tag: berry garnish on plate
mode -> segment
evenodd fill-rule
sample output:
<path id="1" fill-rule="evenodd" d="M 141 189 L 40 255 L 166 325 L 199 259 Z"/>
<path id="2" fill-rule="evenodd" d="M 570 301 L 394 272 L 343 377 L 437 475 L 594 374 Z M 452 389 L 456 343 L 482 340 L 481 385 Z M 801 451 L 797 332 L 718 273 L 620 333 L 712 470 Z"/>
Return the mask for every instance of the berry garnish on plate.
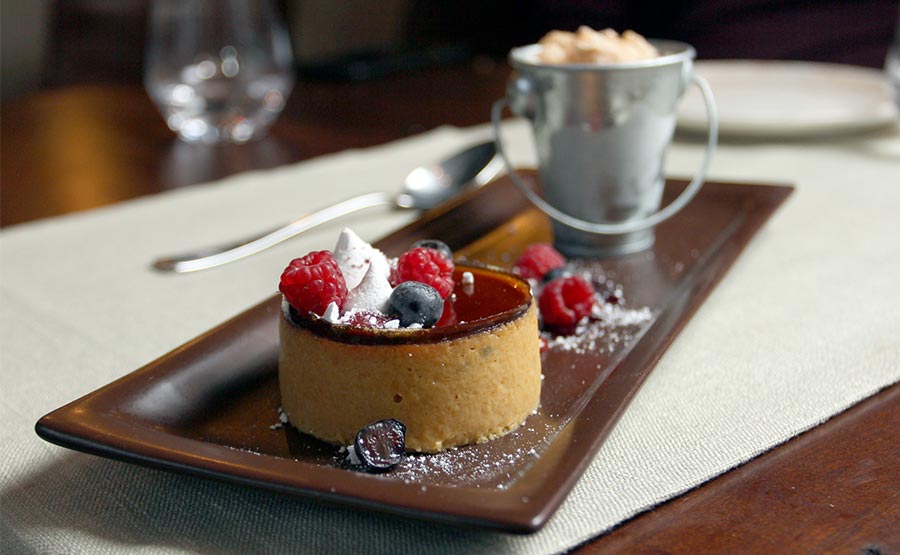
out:
<path id="1" fill-rule="evenodd" d="M 439 292 L 433 287 L 427 284 L 416 281 L 405 281 L 396 286 L 388 300 L 388 314 L 399 319 L 401 327 L 408 327 L 417 324 L 424 328 L 431 328 L 440 320 L 443 310 L 444 302 Z"/>
<path id="2" fill-rule="evenodd" d="M 425 247 L 418 247 L 410 250 L 401 255 L 398 260 L 396 270 L 391 277 L 391 284 L 396 287 L 404 282 L 415 281 L 429 285 L 438 291 L 442 299 L 450 295 L 454 286 L 452 275 L 454 267 L 453 261 L 437 250 Z"/>
<path id="3" fill-rule="evenodd" d="M 341 309 L 348 292 L 345 281 L 337 262 L 330 251 L 313 251 L 305 256 L 292 260 L 280 277 L 279 289 L 289 303 L 301 317 L 306 317 L 310 312 L 322 317 L 327 306 L 333 302 Z"/>
<path id="4" fill-rule="evenodd" d="M 527 247 L 520 256 L 514 266 L 514 270 L 521 276 L 527 279 L 541 280 L 549 271 L 565 266 L 566 258 L 549 244 L 545 243 L 535 243 Z"/>
<path id="5" fill-rule="evenodd" d="M 595 291 L 591 283 L 579 276 L 568 276 L 555 279 L 545 284 L 540 294 L 538 303 L 544 325 L 551 327 L 569 327 L 575 325 L 583 318 L 591 314 L 595 301 Z"/>
<path id="6" fill-rule="evenodd" d="M 365 427 L 358 432 L 353 447 L 363 469 L 370 472 L 385 472 L 392 469 L 402 462 L 405 455 L 405 440 L 406 426 L 400 421 L 393 419 L 387 419 L 376 422 Z"/>

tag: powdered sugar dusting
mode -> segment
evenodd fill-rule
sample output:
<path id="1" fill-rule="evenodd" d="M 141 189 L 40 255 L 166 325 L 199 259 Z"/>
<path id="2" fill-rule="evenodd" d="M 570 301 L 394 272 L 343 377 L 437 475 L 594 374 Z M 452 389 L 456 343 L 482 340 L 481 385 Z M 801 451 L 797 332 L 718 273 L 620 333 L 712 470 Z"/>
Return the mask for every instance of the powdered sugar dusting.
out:
<path id="1" fill-rule="evenodd" d="M 575 352 L 579 354 L 596 353 L 612 353 L 618 348 L 634 340 L 644 324 L 649 323 L 653 318 L 653 312 L 647 307 L 632 309 L 616 305 L 606 304 L 594 309 L 591 317 L 581 321 L 572 333 L 564 335 L 556 335 L 546 331 L 541 334 L 547 341 L 548 348 Z"/>
<path id="2" fill-rule="evenodd" d="M 269 426 L 270 429 L 275 430 L 279 429 L 289 424 L 289 420 L 287 414 L 283 410 L 283 409 L 279 407 L 278 412 L 278 422 L 274 424 Z"/>
<path id="3" fill-rule="evenodd" d="M 504 436 L 483 444 L 464 446 L 433 454 L 421 454 L 415 453 L 407 455 L 401 464 L 383 477 L 410 483 L 455 487 L 485 487 L 503 490 L 509 487 L 526 472 L 556 435 L 558 428 L 545 419 L 530 418 L 523 426 Z M 338 448 L 334 461 L 337 466 L 352 464 L 352 446 Z"/>

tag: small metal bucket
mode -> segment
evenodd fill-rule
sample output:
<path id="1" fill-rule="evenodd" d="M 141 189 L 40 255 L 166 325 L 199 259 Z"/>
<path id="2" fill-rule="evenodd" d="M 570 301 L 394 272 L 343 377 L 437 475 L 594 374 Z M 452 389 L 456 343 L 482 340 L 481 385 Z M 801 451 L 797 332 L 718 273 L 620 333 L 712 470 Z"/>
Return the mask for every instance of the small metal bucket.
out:
<path id="1" fill-rule="evenodd" d="M 498 151 L 512 179 L 527 198 L 553 219 L 556 248 L 568 256 L 612 256 L 638 252 L 653 245 L 655 225 L 675 214 L 695 196 L 702 184 L 717 141 L 717 120 L 714 99 L 706 81 L 693 74 L 694 48 L 681 42 L 653 40 L 661 56 L 650 60 L 604 64 L 538 64 L 538 44 L 513 49 L 509 60 L 516 72 L 508 84 L 506 97 L 495 102 L 491 114 Z M 708 142 L 700 170 L 682 194 L 665 208 L 660 209 L 664 183 L 663 168 L 665 153 L 675 131 L 677 103 L 690 83 L 696 84 L 703 94 L 708 116 Z M 507 106 L 517 115 L 531 121 L 544 199 L 525 184 L 509 163 L 503 146 L 500 128 L 501 113 Z"/>

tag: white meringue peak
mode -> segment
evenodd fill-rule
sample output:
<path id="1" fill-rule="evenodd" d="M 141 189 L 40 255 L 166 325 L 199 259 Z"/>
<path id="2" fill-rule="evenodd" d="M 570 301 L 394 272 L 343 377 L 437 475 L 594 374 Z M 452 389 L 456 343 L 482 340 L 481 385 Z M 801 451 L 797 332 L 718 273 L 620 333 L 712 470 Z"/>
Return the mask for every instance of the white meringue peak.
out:
<path id="1" fill-rule="evenodd" d="M 335 302 L 331 302 L 326 308 L 323 315 L 322 314 L 322 319 L 332 324 L 337 323 L 340 317 L 340 310 Z"/>
<path id="2" fill-rule="evenodd" d="M 390 268 L 386 257 L 382 252 L 363 240 L 349 228 L 344 228 L 339 237 L 333 253 L 344 277 L 348 290 L 352 290 L 358 286 L 367 272 L 370 265 L 374 263 L 378 269 L 385 268 Z"/>
<path id="3" fill-rule="evenodd" d="M 360 311 L 375 311 L 386 313 L 389 299 L 393 289 L 388 280 L 388 273 L 378 267 L 383 265 L 387 269 L 387 262 L 377 262 L 373 260 L 358 286 L 350 290 L 343 305 L 343 309 L 345 313 L 355 310 Z"/>

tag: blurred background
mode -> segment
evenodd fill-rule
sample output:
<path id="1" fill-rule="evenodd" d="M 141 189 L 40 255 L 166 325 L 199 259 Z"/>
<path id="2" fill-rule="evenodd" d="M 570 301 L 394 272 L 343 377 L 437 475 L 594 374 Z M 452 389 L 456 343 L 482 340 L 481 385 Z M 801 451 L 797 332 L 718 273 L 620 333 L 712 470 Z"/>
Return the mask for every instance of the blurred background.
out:
<path id="1" fill-rule="evenodd" d="M 702 58 L 746 58 L 815 60 L 881 67 L 898 21 L 897 0 L 783 0 L 652 1 L 646 0 L 479 0 L 378 0 L 277 0 L 290 29 L 300 76 L 309 79 L 364 80 L 446 64 L 503 62 L 510 47 L 535 41 L 551 28 L 572 30 L 582 23 L 598 28 L 633 29 L 649 37 L 683 40 L 696 46 Z M 33 90 L 77 83 L 140 83 L 149 0 L 1 0 L 0 4 L 2 71 L 2 96 L 5 101 Z"/>
<path id="2" fill-rule="evenodd" d="M 487 123 L 492 103 L 504 95 L 510 69 L 505 57 L 510 48 L 536 41 L 551 29 L 573 30 L 582 23 L 596 28 L 633 29 L 649 37 L 682 40 L 696 46 L 700 59 L 743 58 L 825 61 L 882 68 L 900 15 L 897 0 L 724 0 L 655 2 L 647 0 L 273 0 L 288 28 L 294 53 L 296 82 L 281 114 L 265 138 L 238 145 L 203 146 L 179 141 L 143 88 L 143 70 L 151 0 L 0 0 L 0 40 L 2 111 L 0 118 L 0 227 L 91 208 L 183 186 L 213 182 L 235 173 L 276 167 L 347 149 L 371 147 L 447 125 L 465 127 Z"/>

